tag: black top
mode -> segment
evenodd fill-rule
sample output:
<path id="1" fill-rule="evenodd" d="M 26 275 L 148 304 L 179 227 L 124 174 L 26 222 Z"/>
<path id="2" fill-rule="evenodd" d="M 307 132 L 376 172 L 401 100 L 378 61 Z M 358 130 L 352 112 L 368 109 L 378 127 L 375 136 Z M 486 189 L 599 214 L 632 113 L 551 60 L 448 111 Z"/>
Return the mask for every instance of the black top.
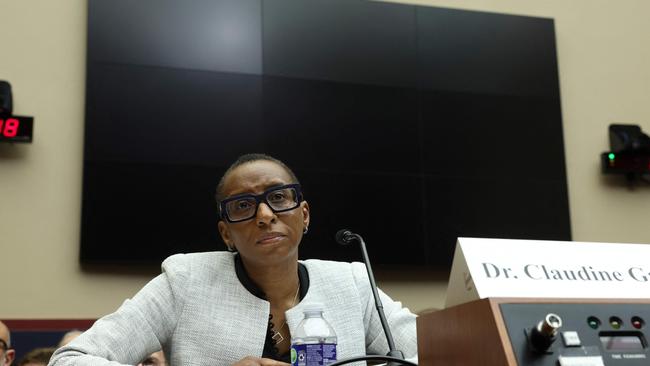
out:
<path id="1" fill-rule="evenodd" d="M 272 314 L 269 314 L 269 320 L 265 342 L 262 357 L 269 358 L 283 362 L 290 363 L 290 352 L 280 355 L 276 346 L 276 342 L 272 338 L 274 325 L 272 321 Z M 251 280 L 246 271 L 238 253 L 235 257 L 235 268 L 237 277 L 243 286 L 252 294 L 260 299 L 267 300 L 265 293 Z M 309 286 L 309 278 L 307 269 L 302 263 L 298 263 L 298 275 L 300 288 L 299 293 L 301 301 L 307 293 Z"/>

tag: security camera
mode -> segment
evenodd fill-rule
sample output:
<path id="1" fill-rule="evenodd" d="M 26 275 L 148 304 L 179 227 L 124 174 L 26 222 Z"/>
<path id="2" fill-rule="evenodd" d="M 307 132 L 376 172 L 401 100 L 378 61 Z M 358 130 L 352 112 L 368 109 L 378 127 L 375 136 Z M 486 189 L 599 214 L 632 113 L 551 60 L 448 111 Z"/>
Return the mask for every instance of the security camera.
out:
<path id="1" fill-rule="evenodd" d="M 650 137 L 644 133 L 638 125 L 612 124 L 609 127 L 610 151 L 601 154 L 601 160 L 602 172 L 605 174 L 625 174 L 629 180 L 634 180 L 637 176 L 646 179 L 650 174 Z"/>
<path id="2" fill-rule="evenodd" d="M 12 104 L 12 98 L 11 85 L 6 81 L 0 80 L 0 116 L 7 116 L 12 114 L 13 105 Z"/>

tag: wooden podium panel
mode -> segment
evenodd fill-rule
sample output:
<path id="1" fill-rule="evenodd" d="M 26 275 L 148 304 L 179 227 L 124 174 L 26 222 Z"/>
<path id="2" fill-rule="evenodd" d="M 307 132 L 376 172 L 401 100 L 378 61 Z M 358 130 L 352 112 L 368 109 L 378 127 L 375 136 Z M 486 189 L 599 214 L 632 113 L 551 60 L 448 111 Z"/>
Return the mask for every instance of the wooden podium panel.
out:
<path id="1" fill-rule="evenodd" d="M 504 325 L 498 311 L 498 306 L 494 299 L 483 299 L 419 316 L 417 320 L 418 352 L 419 365 L 425 366 L 436 365 L 462 366 L 479 365 L 516 365 L 516 363 Z"/>

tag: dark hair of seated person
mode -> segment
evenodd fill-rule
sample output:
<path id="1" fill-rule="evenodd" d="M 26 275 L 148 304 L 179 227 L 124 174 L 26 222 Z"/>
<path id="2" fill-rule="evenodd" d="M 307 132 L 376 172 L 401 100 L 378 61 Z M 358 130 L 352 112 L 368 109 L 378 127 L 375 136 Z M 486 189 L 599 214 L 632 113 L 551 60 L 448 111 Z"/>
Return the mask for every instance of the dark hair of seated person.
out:
<path id="1" fill-rule="evenodd" d="M 217 206 L 224 198 L 224 191 L 223 193 L 226 177 L 237 168 L 245 164 L 258 161 L 267 161 L 275 163 L 284 169 L 290 177 L 293 183 L 300 183 L 295 173 L 283 162 L 269 155 L 258 153 L 248 153 L 240 156 L 236 161 L 232 163 L 223 175 L 217 185 L 215 198 L 216 196 Z"/>
<path id="2" fill-rule="evenodd" d="M 50 359 L 56 348 L 52 347 L 46 347 L 42 348 L 36 348 L 30 351 L 22 357 L 17 366 L 24 366 L 29 365 L 29 366 L 42 364 L 44 366 L 48 364 Z"/>

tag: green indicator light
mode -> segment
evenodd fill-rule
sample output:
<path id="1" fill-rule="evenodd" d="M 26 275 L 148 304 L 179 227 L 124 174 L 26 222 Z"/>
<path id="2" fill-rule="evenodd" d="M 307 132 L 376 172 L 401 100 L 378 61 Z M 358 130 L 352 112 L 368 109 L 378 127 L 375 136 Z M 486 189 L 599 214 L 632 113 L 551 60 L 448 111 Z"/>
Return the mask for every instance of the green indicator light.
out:
<path id="1" fill-rule="evenodd" d="M 590 328 L 594 329 L 598 329 L 600 325 L 601 324 L 599 319 L 593 316 L 592 316 L 587 319 L 587 322 Z"/>
<path id="2" fill-rule="evenodd" d="M 608 157 L 609 157 L 610 160 L 614 160 L 615 158 L 615 154 L 613 153 L 609 153 Z"/>

